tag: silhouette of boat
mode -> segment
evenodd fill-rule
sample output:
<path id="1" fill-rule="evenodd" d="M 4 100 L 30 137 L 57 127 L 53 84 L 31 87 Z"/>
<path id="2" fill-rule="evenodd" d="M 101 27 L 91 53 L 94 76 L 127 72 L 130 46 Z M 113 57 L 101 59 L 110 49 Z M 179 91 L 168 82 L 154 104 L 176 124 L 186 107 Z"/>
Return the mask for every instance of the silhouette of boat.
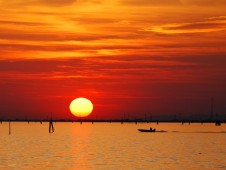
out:
<path id="1" fill-rule="evenodd" d="M 149 128 L 151 129 L 138 129 L 138 131 L 143 132 L 156 132 L 156 129 Z"/>

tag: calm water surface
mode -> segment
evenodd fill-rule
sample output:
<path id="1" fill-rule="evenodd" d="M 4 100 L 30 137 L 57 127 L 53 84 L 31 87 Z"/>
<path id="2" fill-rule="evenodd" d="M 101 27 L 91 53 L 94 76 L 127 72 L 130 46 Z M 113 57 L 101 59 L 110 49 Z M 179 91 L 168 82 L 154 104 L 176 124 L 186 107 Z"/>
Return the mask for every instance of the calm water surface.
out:
<path id="1" fill-rule="evenodd" d="M 12 134 L 8 136 L 8 123 L 2 123 L 0 126 L 0 169 L 8 170 L 15 169 L 65 169 L 69 170 L 76 169 L 82 170 L 91 169 L 180 169 L 226 169 L 226 133 L 218 133 L 221 132 L 226 132 L 226 124 L 217 127 L 213 124 L 197 124 L 185 125 L 171 123 L 167 124 L 144 123 L 140 124 L 100 123 L 84 123 L 81 125 L 78 123 L 54 123 L 55 131 L 52 135 L 48 133 L 48 123 L 38 124 L 40 123 L 12 123 Z M 138 128 L 149 128 L 151 127 L 160 130 L 166 130 L 169 132 L 161 133 L 142 133 L 137 131 Z"/>

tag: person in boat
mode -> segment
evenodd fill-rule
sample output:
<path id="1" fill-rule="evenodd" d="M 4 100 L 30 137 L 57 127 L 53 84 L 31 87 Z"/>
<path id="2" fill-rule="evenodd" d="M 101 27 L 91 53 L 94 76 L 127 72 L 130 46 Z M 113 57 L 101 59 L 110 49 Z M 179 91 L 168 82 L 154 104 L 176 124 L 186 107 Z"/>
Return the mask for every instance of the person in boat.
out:
<path id="1" fill-rule="evenodd" d="M 152 128 L 150 128 L 150 131 L 152 131 Z"/>

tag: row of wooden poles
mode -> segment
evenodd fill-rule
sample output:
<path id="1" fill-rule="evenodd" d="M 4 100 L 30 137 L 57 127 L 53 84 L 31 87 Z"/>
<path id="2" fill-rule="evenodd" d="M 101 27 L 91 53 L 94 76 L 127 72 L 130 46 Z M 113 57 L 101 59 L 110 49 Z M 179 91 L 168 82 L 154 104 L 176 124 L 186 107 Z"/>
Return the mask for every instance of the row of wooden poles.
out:
<path id="1" fill-rule="evenodd" d="M 49 122 L 49 133 L 54 133 L 54 128 L 52 118 Z M 11 135 L 11 121 L 9 121 L 9 135 Z M 216 126 L 220 126 L 221 124 L 221 122 L 220 121 L 216 121 L 215 124 Z M 191 122 L 189 120 L 188 122 L 183 121 L 181 122 L 182 126 L 184 123 L 188 123 L 190 125 Z M 125 123 L 123 122 L 125 121 L 121 121 L 121 124 Z M 159 123 L 157 120 L 156 124 L 158 125 Z M 80 124 L 84 123 L 82 121 L 81 120 Z M 135 121 L 135 125 L 136 124 L 139 122 Z M 42 121 L 39 122 L 42 124 Z M 203 122 L 200 123 L 203 124 Z M 92 123 L 93 125 L 93 120 Z M 149 123 L 148 121 L 147 123 Z M 29 124 L 29 121 L 28 122 Z M 110 122 L 111 124 L 111 121 Z"/>
<path id="2" fill-rule="evenodd" d="M 49 122 L 49 133 L 53 133 L 54 131 L 53 121 L 51 119 Z M 9 135 L 11 135 L 11 121 L 9 121 Z"/>

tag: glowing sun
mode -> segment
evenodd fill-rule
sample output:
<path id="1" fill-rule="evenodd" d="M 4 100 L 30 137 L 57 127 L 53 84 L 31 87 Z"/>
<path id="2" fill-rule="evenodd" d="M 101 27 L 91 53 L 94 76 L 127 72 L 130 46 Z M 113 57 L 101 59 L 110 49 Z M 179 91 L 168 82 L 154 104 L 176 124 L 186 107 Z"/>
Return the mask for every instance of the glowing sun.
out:
<path id="1" fill-rule="evenodd" d="M 71 112 L 74 116 L 81 117 L 85 117 L 91 114 L 91 113 L 93 109 L 93 105 L 91 101 L 85 98 L 77 98 L 75 99 L 71 102 L 69 107 Z"/>

